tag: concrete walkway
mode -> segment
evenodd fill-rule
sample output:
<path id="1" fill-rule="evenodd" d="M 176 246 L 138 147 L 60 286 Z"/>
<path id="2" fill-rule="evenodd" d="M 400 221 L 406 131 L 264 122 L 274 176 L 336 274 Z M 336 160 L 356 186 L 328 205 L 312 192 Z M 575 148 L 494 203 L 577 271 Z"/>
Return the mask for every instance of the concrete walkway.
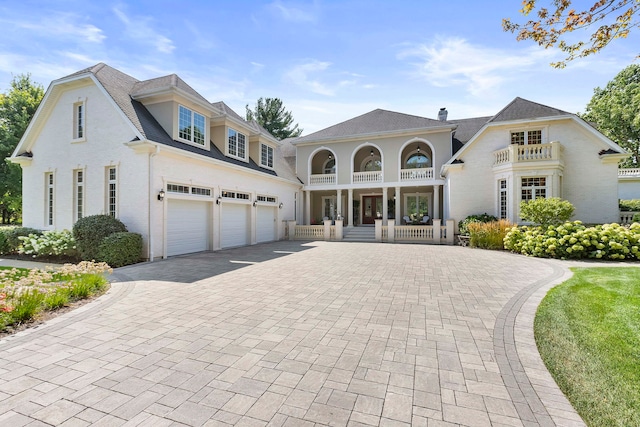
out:
<path id="1" fill-rule="evenodd" d="M 536 306 L 548 288 L 570 276 L 565 264 L 502 253 L 458 247 L 359 243 L 281 242 L 178 258 L 117 269 L 110 293 L 72 312 L 0 342 L 0 425 L 131 426 L 143 425 L 368 426 L 487 426 L 584 425 L 555 385 L 538 356 L 532 334 L 532 321 Z"/>

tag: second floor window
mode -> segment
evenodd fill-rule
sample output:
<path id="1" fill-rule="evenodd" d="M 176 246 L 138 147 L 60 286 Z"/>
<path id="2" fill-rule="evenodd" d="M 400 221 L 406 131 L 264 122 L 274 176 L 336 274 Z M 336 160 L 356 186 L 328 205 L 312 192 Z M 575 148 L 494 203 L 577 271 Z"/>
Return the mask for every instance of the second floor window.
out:
<path id="1" fill-rule="evenodd" d="M 528 131 L 523 131 L 511 132 L 511 144 L 524 145 L 542 144 L 542 130 L 530 130 Z"/>
<path id="2" fill-rule="evenodd" d="M 199 145 L 205 145 L 205 117 L 202 115 L 183 106 L 179 106 L 179 138 L 192 142 Z"/>
<path id="3" fill-rule="evenodd" d="M 430 167 L 430 163 L 429 159 L 425 154 L 419 153 L 415 153 L 410 156 L 407 160 L 407 165 L 405 166 L 409 169 L 415 169 L 426 168 Z"/>
<path id="4" fill-rule="evenodd" d="M 274 164 L 274 148 L 264 144 L 261 144 L 261 165 L 269 168 L 273 168 Z"/>
<path id="5" fill-rule="evenodd" d="M 228 153 L 230 156 L 239 158 L 245 161 L 246 157 L 246 138 L 244 134 L 238 132 L 233 129 L 229 128 L 228 133 Z"/>
<path id="6" fill-rule="evenodd" d="M 335 174 L 336 172 L 336 168 L 335 159 L 330 159 L 326 161 L 326 162 L 323 169 L 323 174 Z"/>
<path id="7" fill-rule="evenodd" d="M 86 119 L 85 106 L 84 102 L 78 102 L 74 104 L 73 137 L 74 140 L 83 140 L 85 137 L 85 121 Z"/>
<path id="8" fill-rule="evenodd" d="M 382 169 L 382 164 L 381 160 L 377 159 L 372 159 L 368 161 L 367 161 L 364 166 L 364 171 L 381 171 Z"/>

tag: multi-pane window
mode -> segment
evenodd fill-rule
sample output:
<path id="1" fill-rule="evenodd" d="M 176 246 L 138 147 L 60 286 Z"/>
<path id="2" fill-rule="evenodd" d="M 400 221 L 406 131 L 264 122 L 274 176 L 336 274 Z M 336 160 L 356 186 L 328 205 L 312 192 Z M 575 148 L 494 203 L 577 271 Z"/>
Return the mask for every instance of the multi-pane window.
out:
<path id="1" fill-rule="evenodd" d="M 272 203 L 276 203 L 276 199 L 277 200 L 275 197 L 260 195 L 258 195 L 257 198 L 258 201 L 263 202 Z"/>
<path id="2" fill-rule="evenodd" d="M 274 148 L 264 144 L 261 144 L 261 165 L 266 167 L 273 168 L 274 162 Z"/>
<path id="3" fill-rule="evenodd" d="M 79 102 L 74 104 L 74 119 L 73 124 L 74 122 L 73 139 L 83 139 L 85 136 L 85 107 L 84 102 Z"/>
<path id="4" fill-rule="evenodd" d="M 84 212 L 84 170 L 74 170 L 74 188 L 75 186 L 74 197 L 75 201 L 74 206 L 74 222 L 82 218 L 83 218 Z"/>
<path id="5" fill-rule="evenodd" d="M 171 184 L 167 184 L 167 192 L 177 193 L 184 194 L 189 194 L 201 196 L 211 196 L 211 189 L 207 188 L 196 187 L 192 187 L 187 185 Z"/>
<path id="6" fill-rule="evenodd" d="M 335 174 L 336 170 L 336 168 L 335 159 L 329 159 L 325 164 L 323 169 L 323 173 L 326 174 Z"/>
<path id="7" fill-rule="evenodd" d="M 542 130 L 528 130 L 530 131 L 525 131 L 511 132 L 511 144 L 523 145 L 542 144 Z"/>
<path id="8" fill-rule="evenodd" d="M 113 217 L 117 217 L 117 171 L 116 167 L 107 167 L 107 214 Z"/>
<path id="9" fill-rule="evenodd" d="M 526 201 L 541 198 L 546 198 L 546 177 L 528 177 L 526 178 L 522 178 L 521 185 L 521 200 Z"/>
<path id="10" fill-rule="evenodd" d="M 499 180 L 498 196 L 499 204 L 499 219 L 506 219 L 508 214 L 508 203 L 507 182 L 504 178 L 503 180 Z"/>
<path id="11" fill-rule="evenodd" d="M 250 194 L 246 193 L 235 192 L 223 190 L 220 195 L 224 198 L 233 198 L 243 200 L 249 200 L 250 198 Z"/>
<path id="12" fill-rule="evenodd" d="M 172 184 L 167 184 L 167 191 L 170 192 L 186 194 L 189 194 L 189 187 L 187 186 Z"/>
<path id="13" fill-rule="evenodd" d="M 205 145 L 205 117 L 202 115 L 183 106 L 179 106 L 179 114 L 178 112 L 179 122 L 178 126 L 179 132 L 179 138 L 201 145 Z"/>
<path id="14" fill-rule="evenodd" d="M 246 155 L 246 138 L 244 134 L 238 132 L 233 129 L 229 128 L 228 133 L 228 153 L 230 156 L 237 157 L 244 160 Z"/>
<path id="15" fill-rule="evenodd" d="M 46 223 L 49 227 L 54 225 L 54 174 L 52 173 L 45 173 L 46 194 Z"/>

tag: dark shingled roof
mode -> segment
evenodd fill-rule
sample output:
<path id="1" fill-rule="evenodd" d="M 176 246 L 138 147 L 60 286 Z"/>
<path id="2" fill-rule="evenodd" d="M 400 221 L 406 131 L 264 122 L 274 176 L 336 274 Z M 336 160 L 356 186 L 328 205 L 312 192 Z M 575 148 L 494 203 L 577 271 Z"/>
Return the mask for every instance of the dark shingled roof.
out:
<path id="1" fill-rule="evenodd" d="M 532 119 L 536 118 L 568 115 L 572 115 L 572 113 L 537 103 L 518 97 L 516 97 L 513 101 L 506 106 L 489 121 L 493 123 L 495 122 Z"/>
<path id="2" fill-rule="evenodd" d="M 377 109 L 370 112 L 346 121 L 305 136 L 301 137 L 295 139 L 294 144 L 322 139 L 337 138 L 367 134 L 425 128 L 452 125 L 451 122 L 442 121 L 411 115 L 381 109 Z"/>
<path id="3" fill-rule="evenodd" d="M 452 152 L 454 154 L 467 142 L 492 118 L 488 116 L 486 117 L 471 118 L 467 119 L 453 120 L 451 122 L 457 125 L 452 137 Z"/>
<path id="4" fill-rule="evenodd" d="M 151 141 L 232 164 L 275 176 L 280 176 L 290 180 L 298 181 L 293 169 L 289 165 L 280 152 L 276 148 L 275 171 L 263 168 L 250 159 L 249 163 L 227 157 L 211 142 L 209 151 L 173 140 L 141 102 L 132 99 L 132 93 L 138 93 L 157 88 L 172 86 L 177 87 L 187 92 L 209 104 L 207 100 L 200 95 L 175 74 L 145 81 L 140 81 L 126 74 L 103 63 L 99 63 L 64 78 L 73 77 L 88 73 L 93 74 L 118 106 L 132 123 L 143 137 Z M 234 116 L 244 122 L 242 118 L 224 103 L 220 102 L 211 105 L 226 114 Z M 261 131 L 256 126 L 248 123 L 249 127 Z"/>

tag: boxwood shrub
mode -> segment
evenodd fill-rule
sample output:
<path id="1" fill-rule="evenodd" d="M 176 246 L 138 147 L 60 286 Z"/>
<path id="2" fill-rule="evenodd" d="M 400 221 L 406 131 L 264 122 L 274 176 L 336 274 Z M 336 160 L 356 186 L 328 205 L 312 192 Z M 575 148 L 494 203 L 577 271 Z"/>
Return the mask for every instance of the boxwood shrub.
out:
<path id="1" fill-rule="evenodd" d="M 614 223 L 587 227 L 583 225 L 581 221 L 574 221 L 555 226 L 551 225 L 531 227 L 527 226 L 513 227 L 504 238 L 505 249 L 526 255 L 538 257 L 566 259 L 580 259 L 587 258 L 609 260 L 640 259 L 640 223 L 635 223 L 627 227 Z"/>
<path id="2" fill-rule="evenodd" d="M 82 259 L 87 261 L 94 260 L 98 260 L 98 254 L 100 245 L 105 237 L 109 236 L 114 233 L 123 232 L 127 231 L 126 226 L 119 220 L 108 215 L 95 215 L 82 218 L 77 221 L 73 227 L 73 236 L 75 239 L 77 248 Z"/>
<path id="3" fill-rule="evenodd" d="M 143 243 L 141 235 L 137 233 L 121 232 L 116 232 L 104 238 L 99 246 L 96 259 L 98 261 L 105 262 L 112 267 L 121 267 L 127 265 L 133 264 L 139 261 L 141 257 Z"/>

